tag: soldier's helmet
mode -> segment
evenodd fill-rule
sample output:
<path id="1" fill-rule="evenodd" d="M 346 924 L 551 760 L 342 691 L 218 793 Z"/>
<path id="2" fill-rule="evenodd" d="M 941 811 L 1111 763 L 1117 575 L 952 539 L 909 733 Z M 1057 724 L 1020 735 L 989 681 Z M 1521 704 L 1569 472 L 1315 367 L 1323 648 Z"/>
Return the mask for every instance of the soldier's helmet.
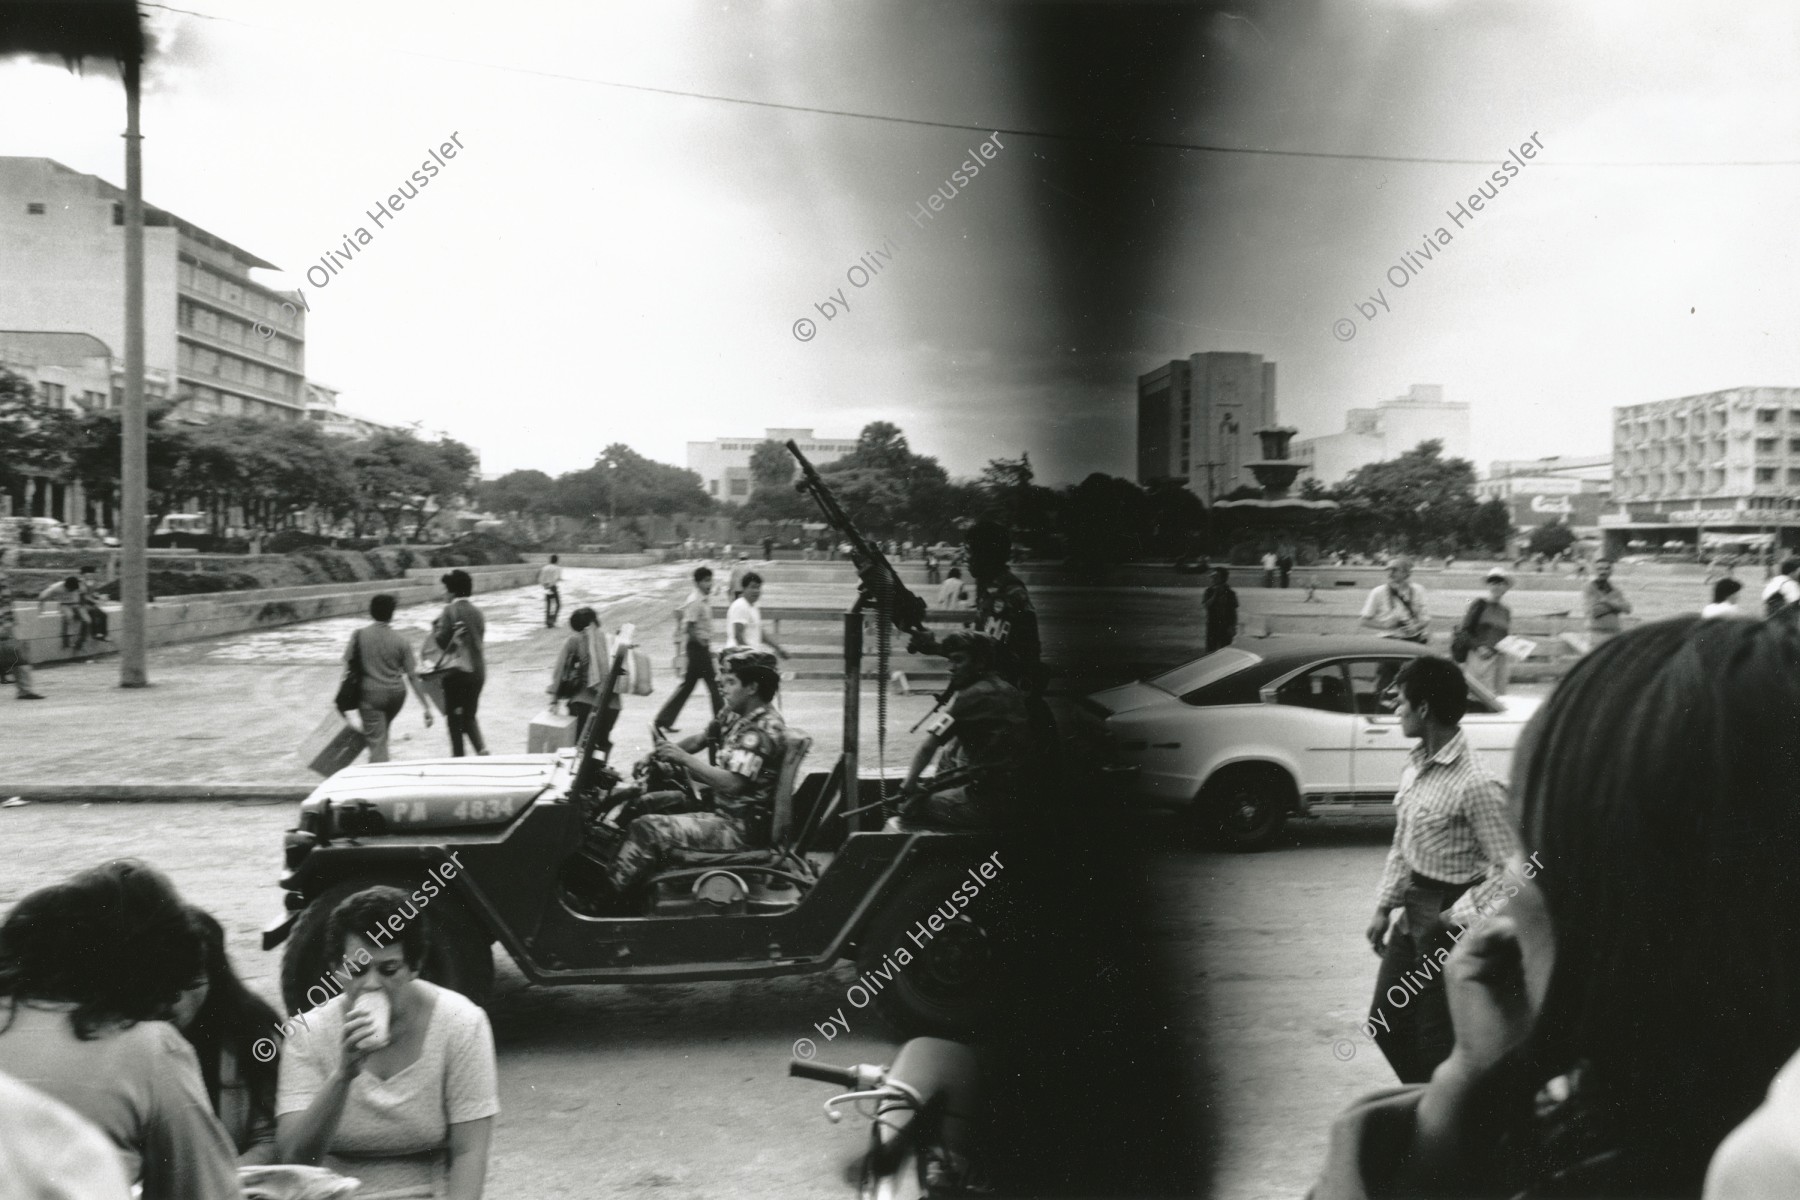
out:
<path id="1" fill-rule="evenodd" d="M 767 650 L 748 647 L 731 647 L 723 652 L 721 663 L 723 669 L 730 672 L 745 684 L 754 688 L 765 698 L 772 696 L 779 687 L 780 677 L 776 656 Z"/>

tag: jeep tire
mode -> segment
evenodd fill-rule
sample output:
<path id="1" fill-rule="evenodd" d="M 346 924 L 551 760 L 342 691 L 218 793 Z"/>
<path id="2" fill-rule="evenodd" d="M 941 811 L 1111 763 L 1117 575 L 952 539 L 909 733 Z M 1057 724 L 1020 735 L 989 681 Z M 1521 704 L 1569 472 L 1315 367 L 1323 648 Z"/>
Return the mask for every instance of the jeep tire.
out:
<path id="1" fill-rule="evenodd" d="M 461 993 L 485 1009 L 491 999 L 493 980 L 492 941 L 453 897 L 439 897 L 428 906 L 431 938 L 420 978 Z M 281 968 L 282 997 L 290 1015 L 316 1006 L 306 997 L 309 990 L 323 983 L 333 996 L 342 988 L 329 980 L 329 967 L 325 937 L 330 914 L 345 898 L 368 887 L 386 885 L 409 891 L 399 880 L 359 878 L 337 883 L 316 897 L 299 916 L 287 941 Z"/>
<path id="2" fill-rule="evenodd" d="M 965 1036 L 979 1028 L 991 1014 L 1005 980 L 1004 947 L 999 931 L 1000 898 L 986 890 L 925 941 L 914 943 L 917 925 L 935 914 L 970 877 L 961 866 L 932 867 L 907 880 L 883 900 L 859 939 L 857 965 L 863 979 L 881 984 L 871 1006 L 902 1036 Z M 888 967 L 895 949 L 905 948 L 912 960 L 896 969 Z"/>

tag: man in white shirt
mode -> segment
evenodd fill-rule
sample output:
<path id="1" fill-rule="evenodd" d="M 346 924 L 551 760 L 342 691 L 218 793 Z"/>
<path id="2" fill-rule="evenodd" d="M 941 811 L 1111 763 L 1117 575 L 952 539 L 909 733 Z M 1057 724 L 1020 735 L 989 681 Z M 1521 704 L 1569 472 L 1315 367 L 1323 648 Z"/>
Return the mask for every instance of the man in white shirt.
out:
<path id="1" fill-rule="evenodd" d="M 757 572 L 748 572 L 741 579 L 741 593 L 729 606 L 727 616 L 727 635 L 726 648 L 772 649 L 784 659 L 792 657 L 788 652 L 763 634 L 759 603 L 763 585 L 762 577 Z"/>
<path id="2" fill-rule="evenodd" d="M 560 610 L 560 598 L 559 585 L 563 574 L 558 555 L 551 554 L 548 562 L 540 571 L 539 581 L 544 590 L 546 627 L 555 628 Z"/>
<path id="3" fill-rule="evenodd" d="M 1762 590 L 1763 616 L 1772 615 L 1784 608 L 1800 601 L 1800 582 L 1795 581 L 1800 577 L 1800 558 L 1790 556 L 1781 563 L 1779 573 L 1769 579 Z"/>
<path id="4" fill-rule="evenodd" d="M 1429 618 L 1424 590 L 1410 580 L 1412 565 L 1410 559 L 1399 557 L 1390 561 L 1387 569 L 1389 581 L 1372 589 L 1361 613 L 1361 625 L 1381 632 L 1383 636 L 1427 644 Z"/>
<path id="5" fill-rule="evenodd" d="M 967 590 L 960 568 L 952 567 L 939 591 L 937 598 L 937 607 L 941 609 L 954 610 L 963 607 L 967 601 Z"/>

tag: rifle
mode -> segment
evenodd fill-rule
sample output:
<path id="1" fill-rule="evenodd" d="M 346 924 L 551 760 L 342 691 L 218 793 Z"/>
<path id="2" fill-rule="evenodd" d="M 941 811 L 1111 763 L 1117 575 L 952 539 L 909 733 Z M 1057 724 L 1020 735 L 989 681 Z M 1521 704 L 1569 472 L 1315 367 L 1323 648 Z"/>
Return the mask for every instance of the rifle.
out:
<path id="1" fill-rule="evenodd" d="M 875 603 L 901 632 L 916 636 L 926 632 L 925 618 L 928 608 L 926 602 L 908 589 L 882 551 L 861 533 L 839 504 L 815 469 L 792 439 L 785 446 L 798 462 L 802 473 L 795 485 L 796 491 L 810 495 L 818 505 L 826 521 L 850 547 L 851 558 L 859 576 L 859 606 Z"/>
<path id="2" fill-rule="evenodd" d="M 625 676 L 631 651 L 635 648 L 635 626 L 628 624 L 620 629 L 612 659 L 597 694 L 595 705 L 578 742 L 575 776 L 570 789 L 571 795 L 576 797 L 596 789 L 611 772 L 607 762 L 612 746 L 610 736 L 618 715 L 613 706 L 620 682 Z"/>

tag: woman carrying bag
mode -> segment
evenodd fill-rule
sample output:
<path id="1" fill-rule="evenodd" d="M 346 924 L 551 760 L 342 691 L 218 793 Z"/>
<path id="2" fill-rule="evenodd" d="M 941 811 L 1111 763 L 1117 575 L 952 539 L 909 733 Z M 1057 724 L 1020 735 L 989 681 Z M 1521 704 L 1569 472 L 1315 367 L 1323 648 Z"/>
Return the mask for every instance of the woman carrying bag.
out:
<path id="1" fill-rule="evenodd" d="M 408 683 L 420 700 L 427 728 L 433 724 L 432 706 L 418 676 L 412 647 L 390 627 L 397 605 L 397 597 L 384 592 L 372 598 L 369 610 L 372 623 L 353 633 L 345 655 L 345 673 L 334 704 L 340 713 L 357 712 L 369 749 L 370 764 L 390 761 L 389 736 L 391 726 L 404 704 Z"/>
<path id="2" fill-rule="evenodd" d="M 1473 601 L 1452 636 L 1452 657 L 1463 666 L 1466 675 L 1497 696 L 1504 694 L 1508 686 L 1511 658 L 1497 647 L 1510 633 L 1511 610 L 1502 600 L 1512 584 L 1511 576 L 1503 569 L 1496 567 L 1485 576 L 1489 594 Z"/>
<path id="3" fill-rule="evenodd" d="M 472 581 L 467 572 L 456 568 L 441 577 L 449 602 L 432 624 L 431 639 L 439 655 L 433 671 L 441 673 L 446 718 L 453 756 L 464 756 L 464 737 L 478 756 L 489 754 L 477 720 L 480 694 L 485 683 L 485 617 L 470 600 Z"/>
<path id="4" fill-rule="evenodd" d="M 583 606 L 572 613 L 568 623 L 572 633 L 564 644 L 552 672 L 550 687 L 546 689 L 552 698 L 552 710 L 557 701 L 567 701 L 569 713 L 576 718 L 576 733 L 578 737 L 593 709 L 604 674 L 610 665 L 611 655 L 607 637 L 594 609 Z M 616 709 L 620 702 L 615 694 L 613 704 Z"/>

